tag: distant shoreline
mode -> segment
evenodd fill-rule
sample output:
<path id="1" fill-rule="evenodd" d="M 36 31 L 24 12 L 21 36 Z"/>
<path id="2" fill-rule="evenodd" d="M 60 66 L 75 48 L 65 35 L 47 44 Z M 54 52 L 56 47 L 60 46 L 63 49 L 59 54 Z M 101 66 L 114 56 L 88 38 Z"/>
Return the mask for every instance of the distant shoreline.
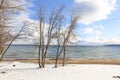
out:
<path id="1" fill-rule="evenodd" d="M 68 64 L 107 64 L 116 65 L 120 65 L 120 60 L 66 60 L 65 63 Z M 19 59 L 15 60 L 2 60 L 2 62 L 14 62 L 14 61 L 28 63 L 38 63 L 37 59 Z M 54 64 L 55 62 L 55 60 L 46 60 L 46 64 Z M 62 60 L 60 60 L 59 59 L 58 64 L 61 64 L 62 62 Z"/>
<path id="2" fill-rule="evenodd" d="M 66 45 L 69 46 L 79 46 L 83 47 L 86 46 L 84 47 L 89 46 L 87 47 L 91 46 L 89 47 L 100 46 L 120 46 L 120 44 L 101 44 L 97 45 Z M 40 45 L 34 44 L 13 44 L 10 46 L 38 46 Z M 48 45 L 51 46 L 58 46 L 56 45 Z M 7 44 L 6 43 L 6 45 L 7 45 Z"/>

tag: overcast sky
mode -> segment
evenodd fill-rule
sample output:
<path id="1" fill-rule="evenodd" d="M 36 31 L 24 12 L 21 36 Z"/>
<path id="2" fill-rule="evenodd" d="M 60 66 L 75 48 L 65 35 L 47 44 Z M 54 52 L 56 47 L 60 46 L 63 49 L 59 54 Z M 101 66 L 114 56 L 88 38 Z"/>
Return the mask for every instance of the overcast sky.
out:
<path id="1" fill-rule="evenodd" d="M 77 29 L 76 30 L 76 34 L 80 35 L 81 37 L 76 38 L 79 40 L 76 40 L 78 44 L 120 44 L 120 0 L 31 0 L 27 1 L 23 0 L 26 5 L 27 10 L 23 12 L 19 13 L 21 14 L 17 17 L 21 20 L 29 20 L 33 21 L 37 19 L 36 18 L 35 13 L 36 15 L 36 10 L 38 10 L 40 4 L 41 5 L 45 6 L 48 11 L 54 8 L 54 9 L 59 8 L 60 5 L 62 4 L 66 5 L 65 6 L 64 14 L 68 17 L 69 17 L 70 13 L 74 11 L 75 12 L 80 16 L 80 18 Z M 28 44 L 33 42 L 30 40 L 20 40 L 15 42 L 15 43 L 19 44 L 23 43 Z M 37 36 L 36 34 L 35 36 Z"/>

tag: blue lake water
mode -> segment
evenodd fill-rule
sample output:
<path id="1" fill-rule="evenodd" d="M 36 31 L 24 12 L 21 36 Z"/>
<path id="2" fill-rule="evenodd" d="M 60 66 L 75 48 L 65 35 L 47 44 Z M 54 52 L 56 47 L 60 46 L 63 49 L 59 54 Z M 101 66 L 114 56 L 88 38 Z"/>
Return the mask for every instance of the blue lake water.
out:
<path id="1" fill-rule="evenodd" d="M 94 60 L 98 59 L 96 60 L 101 59 L 107 59 L 105 60 L 114 59 L 120 59 L 120 46 L 68 46 L 66 50 L 66 57 L 69 59 L 96 59 Z M 37 54 L 38 50 L 34 47 L 36 46 L 11 46 L 9 50 L 7 52 L 4 57 L 4 59 L 37 59 Z M 47 54 L 47 58 L 50 59 L 54 59 L 56 55 L 56 46 L 50 46 Z"/>

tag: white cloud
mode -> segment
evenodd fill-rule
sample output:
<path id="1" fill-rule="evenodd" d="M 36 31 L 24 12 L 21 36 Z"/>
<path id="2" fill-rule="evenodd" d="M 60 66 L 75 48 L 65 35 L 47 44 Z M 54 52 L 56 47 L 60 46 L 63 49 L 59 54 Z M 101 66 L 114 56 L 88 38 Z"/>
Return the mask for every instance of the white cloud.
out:
<path id="1" fill-rule="evenodd" d="M 23 21 L 30 20 L 29 15 L 27 12 L 21 12 L 20 14 L 16 16 L 16 19 L 20 21 Z"/>
<path id="2" fill-rule="evenodd" d="M 76 44 L 79 40 L 83 40 L 82 39 L 80 36 L 76 35 L 77 36 L 70 36 L 70 39 L 68 44 L 72 45 L 70 44 Z"/>
<path id="3" fill-rule="evenodd" d="M 90 34 L 94 32 L 94 28 L 88 27 L 87 29 L 86 27 L 84 33 L 86 34 Z"/>
<path id="4" fill-rule="evenodd" d="M 96 25 L 92 27 L 88 27 L 84 29 L 83 30 L 83 34 L 85 37 L 83 40 L 83 41 L 88 42 L 92 42 L 96 43 L 99 42 L 100 37 L 102 34 L 102 32 L 104 28 L 102 25 Z"/>
<path id="5" fill-rule="evenodd" d="M 96 35 L 101 35 L 101 31 L 97 30 L 95 31 Z"/>
<path id="6" fill-rule="evenodd" d="M 102 34 L 102 30 L 105 28 L 101 25 L 97 25 L 94 27 L 89 27 L 85 28 L 83 33 L 89 35 L 89 34 L 100 35 Z"/>
<path id="7" fill-rule="evenodd" d="M 120 44 L 120 38 L 110 38 L 98 39 L 91 39 L 93 38 L 89 39 L 85 38 L 82 40 L 87 43 L 98 44 Z"/>
<path id="8" fill-rule="evenodd" d="M 36 12 L 30 8 L 36 7 L 35 6 L 32 2 L 32 0 L 20 0 L 21 2 L 22 3 L 18 3 L 23 6 L 24 10 L 20 11 L 20 13 L 14 17 L 19 21 L 23 21 L 32 20 L 31 18 L 30 20 L 30 16 L 34 14 Z"/>
<path id="9" fill-rule="evenodd" d="M 103 30 L 104 28 L 105 27 L 101 25 L 97 26 L 96 24 L 95 29 L 99 29 Z"/>
<path id="10" fill-rule="evenodd" d="M 84 24 L 88 24 L 92 23 L 96 21 L 101 21 L 99 20 L 107 19 L 110 14 L 111 14 L 114 9 L 115 11 L 116 5 L 116 0 L 75 0 L 76 5 L 75 3 L 75 9 L 77 13 L 80 17 L 80 21 L 79 22 Z"/>

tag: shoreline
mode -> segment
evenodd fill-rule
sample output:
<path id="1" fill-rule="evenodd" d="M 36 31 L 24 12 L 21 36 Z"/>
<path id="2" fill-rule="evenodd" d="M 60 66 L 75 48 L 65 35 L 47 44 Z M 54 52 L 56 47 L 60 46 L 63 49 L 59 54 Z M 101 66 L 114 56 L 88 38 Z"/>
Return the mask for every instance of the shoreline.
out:
<path id="1" fill-rule="evenodd" d="M 67 60 L 66 59 L 65 64 L 107 64 L 116 65 L 120 65 L 120 60 Z M 18 59 L 14 60 L 3 60 L 0 62 L 16 62 L 14 61 L 18 62 L 31 63 L 38 63 L 38 60 L 36 59 Z M 46 60 L 46 64 L 54 64 L 55 62 L 55 60 Z M 58 60 L 58 64 L 61 64 L 62 62 L 62 60 Z"/>

